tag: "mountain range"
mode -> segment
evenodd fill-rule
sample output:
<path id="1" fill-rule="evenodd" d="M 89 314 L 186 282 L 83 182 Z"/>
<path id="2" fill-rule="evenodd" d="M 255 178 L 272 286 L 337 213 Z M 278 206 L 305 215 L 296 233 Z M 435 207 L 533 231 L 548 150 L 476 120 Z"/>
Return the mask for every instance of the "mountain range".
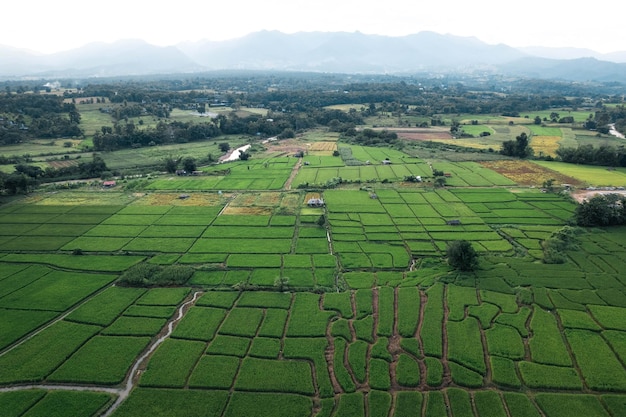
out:
<path id="1" fill-rule="evenodd" d="M 307 71 L 337 73 L 413 74 L 428 72 L 491 72 L 525 77 L 604 82 L 626 82 L 626 51 L 609 54 L 601 54 L 588 49 L 531 47 L 527 48 L 515 48 L 502 44 L 494 45 L 485 43 L 473 37 L 463 37 L 426 32 L 400 37 L 341 32 L 303 32 L 288 34 L 276 31 L 259 31 L 237 39 L 218 42 L 209 41 L 187 42 L 165 47 L 156 46 L 140 40 L 124 40 L 112 43 L 94 43 L 72 50 L 44 55 L 0 45 L 0 77 L 6 79 L 27 78 L 77 78 L 204 72 L 215 70 L 243 70 Z"/>

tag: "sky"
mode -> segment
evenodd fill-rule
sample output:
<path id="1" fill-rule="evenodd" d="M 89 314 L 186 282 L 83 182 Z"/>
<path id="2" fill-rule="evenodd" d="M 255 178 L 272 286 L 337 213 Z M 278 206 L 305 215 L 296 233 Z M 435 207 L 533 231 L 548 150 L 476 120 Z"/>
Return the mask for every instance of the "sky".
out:
<path id="1" fill-rule="evenodd" d="M 52 53 L 72 49 L 93 42 L 112 42 L 122 39 L 142 39 L 154 45 L 167 46 L 186 41 L 212 40 L 217 41 L 237 38 L 261 30 L 276 30 L 286 33 L 321 31 L 358 32 L 391 36 L 401 36 L 426 31 L 462 36 L 472 36 L 489 44 L 503 43 L 514 47 L 537 46 L 585 48 L 604 53 L 626 50 L 626 38 L 618 18 L 612 21 L 611 14 L 616 12 L 614 0 L 598 0 L 583 4 L 567 1 L 526 0 L 521 2 L 505 2 L 494 0 L 395 0 L 391 1 L 353 0 L 203 0 L 148 1 L 130 0 L 18 0 L 3 2 L 0 29 L 0 45 L 16 47 L 42 53 Z"/>

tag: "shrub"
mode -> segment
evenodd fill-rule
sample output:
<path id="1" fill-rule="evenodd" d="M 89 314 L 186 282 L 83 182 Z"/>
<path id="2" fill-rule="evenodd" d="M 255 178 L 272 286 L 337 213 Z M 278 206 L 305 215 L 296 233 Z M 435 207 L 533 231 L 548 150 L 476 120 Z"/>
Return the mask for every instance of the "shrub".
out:
<path id="1" fill-rule="evenodd" d="M 142 262 L 131 267 L 119 278 L 119 283 L 123 285 L 135 287 L 165 286 L 174 285 L 184 285 L 191 277 L 195 271 L 192 267 L 179 265 L 172 265 L 164 266 L 152 264 L 146 262 Z"/>

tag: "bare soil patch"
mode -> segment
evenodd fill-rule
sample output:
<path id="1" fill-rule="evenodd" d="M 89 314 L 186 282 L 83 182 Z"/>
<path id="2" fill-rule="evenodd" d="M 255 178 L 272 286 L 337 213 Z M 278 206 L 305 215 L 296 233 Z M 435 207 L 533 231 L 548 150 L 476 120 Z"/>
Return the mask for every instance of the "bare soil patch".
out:
<path id="1" fill-rule="evenodd" d="M 576 186 L 581 185 L 580 181 L 572 177 L 567 176 L 557 172 L 525 160 L 499 160 L 495 161 L 482 161 L 480 164 L 510 179 L 520 185 L 528 185 L 541 186 L 546 180 L 553 179 L 555 184 L 570 184 Z"/>
<path id="2" fill-rule="evenodd" d="M 600 195 L 618 194 L 618 195 L 626 197 L 626 190 L 578 190 L 571 193 L 571 195 L 577 202 L 581 203 L 595 196 Z"/>

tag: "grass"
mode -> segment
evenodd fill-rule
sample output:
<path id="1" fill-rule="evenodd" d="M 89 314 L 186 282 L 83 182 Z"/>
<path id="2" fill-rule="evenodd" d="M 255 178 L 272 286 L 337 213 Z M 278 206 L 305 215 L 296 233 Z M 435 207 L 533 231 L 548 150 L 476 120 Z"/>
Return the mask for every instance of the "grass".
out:
<path id="1" fill-rule="evenodd" d="M 90 340 L 48 377 L 49 381 L 63 382 L 114 385 L 122 382 L 133 361 L 148 344 L 150 339 L 146 337 L 108 336 L 96 336 Z"/>

